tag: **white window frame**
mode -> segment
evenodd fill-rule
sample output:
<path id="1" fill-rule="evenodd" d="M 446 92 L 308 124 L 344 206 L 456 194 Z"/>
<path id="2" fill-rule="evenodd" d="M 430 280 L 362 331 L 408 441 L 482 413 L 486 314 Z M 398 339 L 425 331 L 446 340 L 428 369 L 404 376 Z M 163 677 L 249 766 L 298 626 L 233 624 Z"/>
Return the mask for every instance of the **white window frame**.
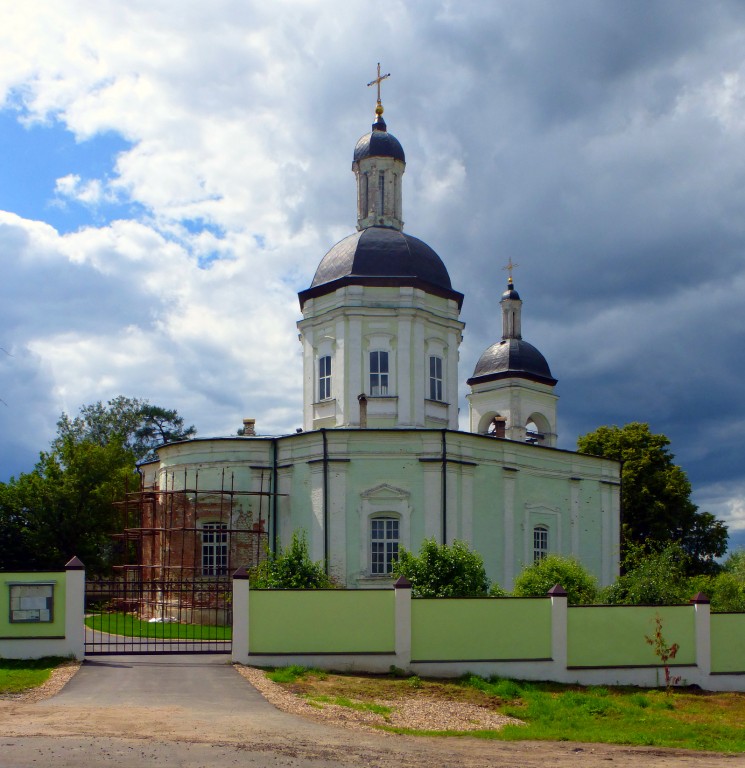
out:
<path id="1" fill-rule="evenodd" d="M 430 354 L 428 357 L 428 399 L 439 402 L 445 402 L 444 395 L 444 363 L 443 356 L 438 354 Z M 433 373 L 433 363 L 435 369 Z"/>
<path id="2" fill-rule="evenodd" d="M 369 352 L 369 375 L 370 397 L 381 397 L 389 395 L 390 363 L 390 354 L 387 350 L 381 349 L 376 349 Z M 373 383 L 377 379 L 378 384 Z"/>
<path id="3" fill-rule="evenodd" d="M 372 576 L 387 576 L 391 574 L 393 563 L 398 556 L 401 539 L 401 521 L 397 515 L 383 513 L 370 518 L 370 527 L 369 531 L 370 543 L 370 571 Z"/>
<path id="4" fill-rule="evenodd" d="M 548 526 L 541 524 L 533 526 L 533 562 L 536 563 L 548 556 L 549 552 L 549 530 Z"/>
<path id="5" fill-rule="evenodd" d="M 318 386 L 318 401 L 330 400 L 332 396 L 332 357 L 329 353 L 325 355 L 320 355 L 318 359 L 318 374 L 317 378 Z"/>
<path id="6" fill-rule="evenodd" d="M 223 576 L 228 574 L 229 566 L 229 535 L 227 523 L 218 521 L 206 521 L 201 524 L 201 576 Z"/>

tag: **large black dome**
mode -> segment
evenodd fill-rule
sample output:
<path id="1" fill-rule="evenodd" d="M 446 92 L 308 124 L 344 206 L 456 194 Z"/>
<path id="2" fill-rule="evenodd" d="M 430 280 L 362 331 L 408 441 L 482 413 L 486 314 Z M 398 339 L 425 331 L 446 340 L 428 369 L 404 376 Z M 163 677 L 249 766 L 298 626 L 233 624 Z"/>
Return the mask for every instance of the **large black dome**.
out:
<path id="1" fill-rule="evenodd" d="M 452 289 L 450 278 L 444 263 L 433 249 L 421 240 L 394 229 L 382 227 L 369 227 L 346 237 L 331 248 L 319 264 L 310 288 L 298 294 L 302 305 L 307 298 L 326 293 L 344 284 L 379 285 L 411 285 L 454 299 L 461 305 L 463 296 Z"/>
<path id="2" fill-rule="evenodd" d="M 557 380 L 552 377 L 547 361 L 539 350 L 529 343 L 520 339 L 508 338 L 496 343 L 487 349 L 481 356 L 475 368 L 473 375 L 466 383 L 470 385 L 481 382 L 510 377 L 525 378 L 539 382 L 554 385 Z"/>

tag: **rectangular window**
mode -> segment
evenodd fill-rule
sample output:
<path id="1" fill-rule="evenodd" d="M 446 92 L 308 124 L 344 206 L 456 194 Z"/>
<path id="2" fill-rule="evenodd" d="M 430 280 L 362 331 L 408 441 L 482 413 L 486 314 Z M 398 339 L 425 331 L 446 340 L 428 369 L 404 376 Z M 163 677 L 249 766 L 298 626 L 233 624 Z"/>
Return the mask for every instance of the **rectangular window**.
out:
<path id="1" fill-rule="evenodd" d="M 370 353 L 370 392 L 371 396 L 386 396 L 388 392 L 389 366 L 388 351 L 374 351 Z"/>
<path id="2" fill-rule="evenodd" d="M 363 218 L 367 217 L 369 212 L 368 209 L 368 184 L 369 178 L 368 174 L 364 174 L 362 181 L 361 188 L 361 196 L 360 207 L 362 219 Z"/>
<path id="3" fill-rule="evenodd" d="M 429 399 L 439 401 L 443 401 L 443 391 L 442 358 L 438 356 L 430 356 L 429 361 Z"/>
<path id="4" fill-rule="evenodd" d="M 331 398 L 331 355 L 327 355 L 319 358 L 319 375 L 318 400 L 325 400 Z"/>
<path id="5" fill-rule="evenodd" d="M 385 176 L 384 172 L 380 172 L 378 178 L 378 216 L 383 216 L 384 212 L 384 203 L 385 181 Z"/>
<path id="6" fill-rule="evenodd" d="M 219 576 L 228 574 L 228 527 L 226 523 L 204 523 L 202 527 L 202 576 Z"/>
<path id="7" fill-rule="evenodd" d="M 534 546 L 534 562 L 537 562 L 548 555 L 548 529 L 544 526 L 540 525 L 533 528 Z"/>
<path id="8" fill-rule="evenodd" d="M 399 534 L 399 520 L 395 518 L 380 517 L 371 519 L 371 574 L 376 575 L 386 575 L 392 572 L 393 562 L 398 558 Z"/>

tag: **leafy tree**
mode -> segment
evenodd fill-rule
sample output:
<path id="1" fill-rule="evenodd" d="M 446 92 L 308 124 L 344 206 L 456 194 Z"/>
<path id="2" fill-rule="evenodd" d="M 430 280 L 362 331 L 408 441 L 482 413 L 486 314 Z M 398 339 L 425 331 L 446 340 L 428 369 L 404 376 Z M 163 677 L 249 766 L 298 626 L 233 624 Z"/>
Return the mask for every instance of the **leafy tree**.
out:
<path id="1" fill-rule="evenodd" d="M 60 568 L 73 555 L 80 557 L 91 572 L 105 569 L 110 562 L 112 553 L 111 534 L 120 531 L 122 526 L 112 502 L 122 500 L 127 488 L 136 489 L 135 460 L 151 455 L 159 443 L 194 435 L 194 427 L 185 428 L 176 411 L 151 406 L 147 401 L 117 396 L 105 405 L 99 402 L 81 407 L 79 414 L 73 418 L 63 413 L 58 423 L 58 432 L 49 452 L 43 452 L 34 470 L 0 485 L 0 569 L 33 568 Z"/>
<path id="2" fill-rule="evenodd" d="M 64 412 L 57 423 L 58 435 L 52 447 L 56 447 L 67 438 L 77 441 L 89 440 L 99 445 L 105 445 L 116 438 L 140 460 L 155 457 L 157 445 L 190 438 L 197 433 L 193 425 L 186 427 L 183 418 L 174 410 L 151 405 L 147 400 L 117 396 L 104 405 L 101 401 L 81 407 L 77 416 L 72 418 Z"/>
<path id="3" fill-rule="evenodd" d="M 633 422 L 622 427 L 604 426 L 579 438 L 577 444 L 579 452 L 618 460 L 622 462 L 621 504 L 622 508 L 622 544 L 625 550 L 631 543 L 665 544 L 669 542 L 678 542 L 687 556 L 686 561 L 689 572 L 715 572 L 718 568 L 715 558 L 723 556 L 727 545 L 727 526 L 708 512 L 699 512 L 697 506 L 690 500 L 691 485 L 684 471 L 673 462 L 674 456 L 668 449 L 670 442 L 665 435 L 651 433 L 648 424 Z"/>
<path id="4" fill-rule="evenodd" d="M 294 589 L 320 589 L 333 587 L 333 583 L 326 573 L 322 563 L 311 561 L 305 533 L 294 532 L 290 546 L 284 550 L 280 549 L 276 554 L 268 553 L 264 561 L 254 568 L 250 576 L 250 583 L 253 588 Z"/>
<path id="5" fill-rule="evenodd" d="M 469 549 L 467 544 L 461 541 L 455 541 L 451 546 L 438 544 L 433 538 L 423 541 L 418 556 L 401 547 L 399 555 L 393 566 L 393 574 L 400 576 L 404 576 L 411 582 L 413 595 L 420 597 L 465 597 L 487 595 L 489 588 L 489 581 L 486 574 L 481 556 Z"/>
<path id="6" fill-rule="evenodd" d="M 42 453 L 33 472 L 24 474 L 0 485 L 0 570 L 23 569 L 60 569 L 71 556 L 78 555 L 90 571 L 99 571 L 105 568 L 111 551 L 111 535 L 117 527 L 111 503 L 124 495 L 127 484 L 132 478 L 134 463 L 132 455 L 116 440 L 102 446 L 88 440 L 77 442 L 69 439 L 62 442 L 54 452 Z"/>
<path id="7" fill-rule="evenodd" d="M 566 591 L 569 605 L 588 604 L 593 602 L 597 593 L 597 580 L 577 560 L 556 555 L 549 555 L 538 560 L 523 570 L 515 580 L 513 595 L 519 597 L 544 597 L 550 589 L 557 584 L 561 585 Z"/>
<path id="8" fill-rule="evenodd" d="M 603 603 L 625 605 L 666 605 L 687 603 L 696 591 L 686 575 L 686 554 L 679 543 L 672 542 L 660 550 L 650 552 L 644 545 L 632 544 L 628 549 L 624 564 L 624 572 L 615 583 L 603 590 L 600 598 Z"/>

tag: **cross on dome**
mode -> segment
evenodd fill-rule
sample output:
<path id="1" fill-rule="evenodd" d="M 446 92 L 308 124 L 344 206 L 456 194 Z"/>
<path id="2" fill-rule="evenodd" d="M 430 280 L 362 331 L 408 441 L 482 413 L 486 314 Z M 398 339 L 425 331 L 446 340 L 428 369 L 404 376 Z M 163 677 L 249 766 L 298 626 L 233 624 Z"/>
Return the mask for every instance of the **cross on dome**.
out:
<path id="1" fill-rule="evenodd" d="M 382 114 L 383 110 L 381 99 L 381 82 L 391 76 L 390 73 L 383 75 L 381 75 L 380 63 L 378 61 L 377 66 L 377 77 L 367 84 L 368 87 L 375 85 L 377 86 L 377 99 L 376 114 Z"/>

